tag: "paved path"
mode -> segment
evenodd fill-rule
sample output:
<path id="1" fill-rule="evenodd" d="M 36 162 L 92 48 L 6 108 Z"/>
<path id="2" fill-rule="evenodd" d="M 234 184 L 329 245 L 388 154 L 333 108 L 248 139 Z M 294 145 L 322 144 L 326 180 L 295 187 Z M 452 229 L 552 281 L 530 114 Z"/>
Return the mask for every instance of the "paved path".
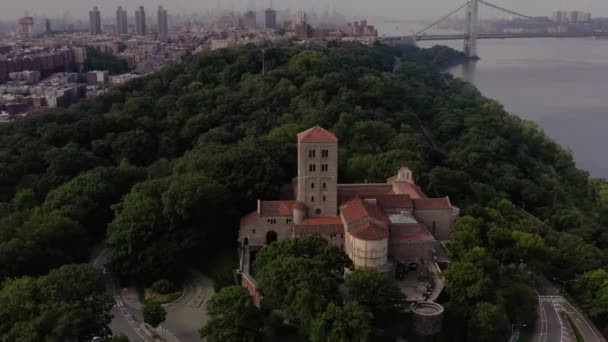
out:
<path id="1" fill-rule="evenodd" d="M 184 294 L 180 300 L 172 305 L 166 306 L 167 314 L 167 320 L 164 325 L 182 342 L 200 342 L 199 330 L 203 327 L 207 320 L 206 307 L 206 301 L 214 295 L 213 283 L 211 279 L 193 271 L 184 287 Z"/>

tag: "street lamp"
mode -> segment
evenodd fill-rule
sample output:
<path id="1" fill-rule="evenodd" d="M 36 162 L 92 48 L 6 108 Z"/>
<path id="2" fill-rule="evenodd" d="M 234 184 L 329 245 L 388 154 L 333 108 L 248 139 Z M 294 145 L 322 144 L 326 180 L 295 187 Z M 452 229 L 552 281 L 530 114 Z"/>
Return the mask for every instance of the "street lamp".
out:
<path id="1" fill-rule="evenodd" d="M 519 332 L 518 330 L 518 335 L 514 337 L 515 328 L 518 327 L 527 327 L 527 325 L 525 324 L 511 324 L 511 332 L 512 340 L 517 341 L 518 341 L 519 336 Z"/>
<path id="2" fill-rule="evenodd" d="M 557 278 L 554 277 L 553 280 L 561 282 L 563 286 L 563 290 L 564 292 L 566 291 L 566 287 L 567 283 L 574 282 L 578 281 L 576 279 L 572 280 L 564 280 Z"/>

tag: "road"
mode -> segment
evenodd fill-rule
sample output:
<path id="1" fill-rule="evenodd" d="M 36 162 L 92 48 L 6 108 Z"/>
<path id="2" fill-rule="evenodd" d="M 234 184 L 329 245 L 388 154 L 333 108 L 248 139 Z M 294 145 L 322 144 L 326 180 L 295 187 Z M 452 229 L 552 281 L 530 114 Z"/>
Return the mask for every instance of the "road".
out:
<path id="1" fill-rule="evenodd" d="M 106 284 L 107 293 L 115 300 L 115 304 L 111 311 L 113 318 L 110 324 L 110 328 L 113 334 L 123 334 L 127 336 L 130 342 L 150 342 L 154 341 L 145 334 L 140 325 L 143 320 L 141 313 L 131 308 L 127 305 L 118 291 L 117 285 L 111 274 L 105 271 L 105 265 L 108 259 L 108 249 L 102 248 L 95 253 L 91 263 L 93 267 L 103 272 Z"/>
<path id="2" fill-rule="evenodd" d="M 536 282 L 535 289 L 538 295 L 539 304 L 538 307 L 538 313 L 539 317 L 534 336 L 533 341 L 538 342 L 572 342 L 576 341 L 569 328 L 563 313 L 567 314 L 573 321 L 586 342 L 607 342 L 604 338 L 589 320 L 580 313 L 580 311 L 565 298 L 561 296 L 560 292 L 552 283 L 541 277 L 536 277 Z"/>
<path id="3" fill-rule="evenodd" d="M 182 342 L 200 342 L 201 339 L 198 332 L 207 321 L 206 302 L 214 294 L 214 290 L 212 280 L 196 272 L 192 272 L 189 277 L 184 286 L 184 293 L 181 299 L 172 305 L 166 306 L 167 314 L 167 319 L 164 325 L 171 332 Z"/>
<path id="4" fill-rule="evenodd" d="M 167 313 L 167 320 L 161 325 L 164 329 L 163 335 L 166 340 L 172 342 L 200 342 L 199 330 L 207 322 L 206 302 L 214 293 L 213 283 L 211 279 L 193 270 L 184 285 L 184 292 L 181 298 L 175 302 L 165 306 Z M 104 271 L 108 258 L 109 251 L 102 247 L 95 252 L 91 262 L 93 267 L 104 272 L 107 293 L 116 301 L 112 311 L 113 317 L 110 328 L 114 334 L 125 334 L 131 342 L 150 342 L 155 341 L 143 330 L 142 321 L 141 304 L 136 290 L 131 288 L 121 289 L 110 273 Z"/>

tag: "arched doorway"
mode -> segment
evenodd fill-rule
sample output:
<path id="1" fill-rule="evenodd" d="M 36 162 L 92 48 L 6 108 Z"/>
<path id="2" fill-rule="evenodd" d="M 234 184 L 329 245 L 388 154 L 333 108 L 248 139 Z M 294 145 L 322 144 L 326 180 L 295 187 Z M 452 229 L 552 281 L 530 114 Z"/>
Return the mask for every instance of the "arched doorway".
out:
<path id="1" fill-rule="evenodd" d="M 266 233 L 266 244 L 270 244 L 278 240 L 277 232 L 276 232 L 272 230 Z"/>
<path id="2" fill-rule="evenodd" d="M 243 243 L 244 246 L 247 246 L 248 244 L 248 238 L 246 238 L 248 237 L 244 238 Z"/>

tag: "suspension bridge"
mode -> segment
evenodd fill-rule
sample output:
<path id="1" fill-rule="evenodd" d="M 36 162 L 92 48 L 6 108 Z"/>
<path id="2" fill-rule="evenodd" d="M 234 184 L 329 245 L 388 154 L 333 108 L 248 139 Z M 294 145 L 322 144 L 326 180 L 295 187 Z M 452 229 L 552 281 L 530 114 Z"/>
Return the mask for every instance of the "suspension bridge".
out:
<path id="1" fill-rule="evenodd" d="M 608 32 L 600 33 L 534 33 L 480 33 L 480 20 L 479 9 L 481 5 L 506 14 L 512 17 L 524 20 L 529 22 L 533 22 L 546 19 L 532 17 L 512 10 L 507 9 L 484 0 L 469 0 L 448 14 L 419 31 L 412 36 L 404 37 L 386 37 L 382 39 L 385 41 L 411 39 L 415 41 L 452 40 L 464 40 L 464 52 L 470 57 L 477 57 L 477 41 L 480 39 L 501 39 L 524 38 L 570 38 L 593 37 L 608 37 Z M 461 34 L 427 34 L 427 32 L 445 22 L 463 10 L 465 10 L 465 32 Z"/>

